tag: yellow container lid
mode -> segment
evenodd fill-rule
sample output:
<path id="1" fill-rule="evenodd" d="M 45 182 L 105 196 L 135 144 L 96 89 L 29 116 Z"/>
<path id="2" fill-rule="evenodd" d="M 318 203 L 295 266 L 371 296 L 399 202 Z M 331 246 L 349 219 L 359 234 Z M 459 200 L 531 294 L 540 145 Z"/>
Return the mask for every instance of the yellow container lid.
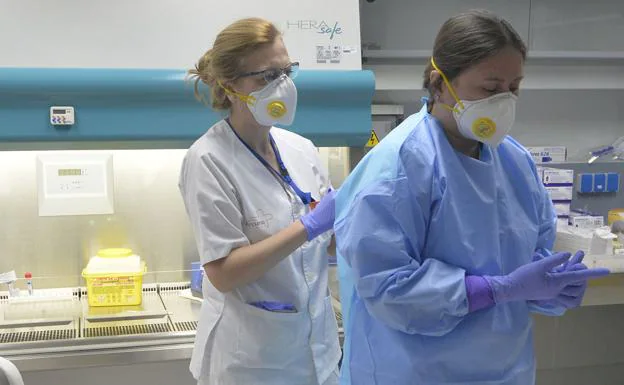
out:
<path id="1" fill-rule="evenodd" d="M 619 208 L 615 209 L 609 210 L 608 215 L 608 225 L 612 226 L 615 222 L 624 220 L 624 208 Z"/>
<path id="2" fill-rule="evenodd" d="M 128 257 L 133 255 L 133 253 L 132 249 L 126 248 L 110 248 L 106 249 L 102 249 L 98 251 L 97 255 L 98 257 L 107 258 L 119 258 Z"/>

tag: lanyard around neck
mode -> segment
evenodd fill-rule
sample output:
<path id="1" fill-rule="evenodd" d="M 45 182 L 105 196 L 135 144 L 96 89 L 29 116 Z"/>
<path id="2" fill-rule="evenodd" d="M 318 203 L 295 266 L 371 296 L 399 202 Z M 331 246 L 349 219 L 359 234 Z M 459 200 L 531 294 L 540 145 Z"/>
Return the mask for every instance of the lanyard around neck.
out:
<path id="1" fill-rule="evenodd" d="M 272 173 L 290 186 L 305 205 L 307 205 L 313 202 L 311 195 L 311 193 L 302 191 L 297 185 L 291 177 L 283 162 L 276 144 L 271 134 L 269 136 L 270 143 L 277 160 L 279 171 L 279 173 L 261 156 L 243 140 L 233 128 L 228 118 L 227 122 L 232 131 L 245 147 Z"/>

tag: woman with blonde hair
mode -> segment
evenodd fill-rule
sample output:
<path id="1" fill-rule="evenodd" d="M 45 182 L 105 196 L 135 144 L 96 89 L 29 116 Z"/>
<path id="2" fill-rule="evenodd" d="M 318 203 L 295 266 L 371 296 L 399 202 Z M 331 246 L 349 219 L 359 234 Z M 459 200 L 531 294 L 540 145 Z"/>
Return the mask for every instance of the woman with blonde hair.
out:
<path id="1" fill-rule="evenodd" d="M 291 61 L 279 31 L 271 22 L 256 18 L 236 21 L 219 33 L 212 47 L 189 73 L 196 78 L 196 95 L 201 81 L 210 87 L 213 108 L 227 112 L 227 117 L 213 126 L 191 146 L 183 162 L 180 178 L 180 189 L 193 230 L 205 274 L 203 289 L 204 298 L 190 370 L 200 384 L 290 384 L 338 384 L 337 367 L 341 355 L 335 318 L 327 285 L 327 254 L 334 218 L 334 194 L 315 147 L 309 140 L 273 125 L 287 126 L 293 122 L 297 101 L 297 90 L 292 80 L 296 76 L 299 64 Z"/>

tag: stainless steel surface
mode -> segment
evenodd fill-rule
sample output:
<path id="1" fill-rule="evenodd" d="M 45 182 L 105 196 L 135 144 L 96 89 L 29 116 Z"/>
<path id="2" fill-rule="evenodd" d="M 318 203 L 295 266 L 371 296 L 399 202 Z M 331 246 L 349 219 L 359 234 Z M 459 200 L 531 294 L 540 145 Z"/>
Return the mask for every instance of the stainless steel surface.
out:
<path id="1" fill-rule="evenodd" d="M 0 294 L 0 350 L 3 346 L 20 345 L 31 342 L 68 340 L 77 338 L 79 334 L 79 323 L 80 313 L 78 292 L 76 289 L 73 298 L 46 302 L 14 302 L 10 301 L 7 293 Z"/>
<path id="2" fill-rule="evenodd" d="M 181 296 L 190 286 L 188 282 L 152 285 L 146 285 L 141 306 L 133 307 L 90 308 L 87 303 L 86 292 L 84 288 L 74 290 L 81 296 L 77 299 L 81 305 L 82 316 L 78 317 L 79 322 L 73 321 L 69 324 L 64 321 L 56 319 L 34 319 L 32 324 L 28 324 L 28 320 L 23 320 L 19 326 L 27 329 L 27 333 L 17 335 L 18 338 L 0 344 L 0 355 L 9 358 L 24 372 L 100 366 L 125 365 L 173 360 L 187 360 L 191 356 L 201 303 Z M 334 299 L 334 305 L 341 332 L 340 338 L 342 343 L 342 329 L 340 307 L 338 301 Z M 0 331 L 4 335 L 11 335 L 5 326 Z M 75 328 L 66 333 L 61 332 L 69 325 Z M 54 340 L 47 336 L 58 335 Z M 81 328 L 76 328 L 79 323 Z"/>
<path id="3" fill-rule="evenodd" d="M 159 285 L 145 284 L 142 303 L 138 306 L 104 307 L 89 307 L 86 290 L 82 288 L 74 289 L 79 312 L 75 319 L 41 318 L 26 318 L 1 323 L 0 335 L 4 342 L 0 344 L 0 355 L 11 359 L 23 371 L 41 370 L 153 362 L 172 360 L 188 359 L 192 350 L 199 311 L 199 306 L 182 306 L 189 300 L 179 297 L 180 290 L 188 289 L 189 283 L 179 283 L 163 284 L 162 292 L 165 299 L 161 299 Z M 0 300 L 0 308 L 3 315 L 9 304 L 5 294 Z M 54 302 L 36 304 L 41 308 L 59 306 Z M 176 328 L 172 322 L 172 318 L 177 324 Z"/>
<path id="4" fill-rule="evenodd" d="M 180 296 L 181 292 L 190 289 L 190 284 L 180 284 L 172 283 L 168 284 L 159 284 L 159 293 L 165 307 L 169 311 L 169 315 L 175 331 L 196 331 L 201 307 L 201 303 L 190 299 L 186 298 Z"/>
<path id="5" fill-rule="evenodd" d="M 22 344 L 25 342 L 41 341 L 56 340 L 69 340 L 77 337 L 77 333 L 76 328 L 70 327 L 63 329 L 52 329 L 32 330 L 10 331 L 2 331 L 2 338 L 0 338 L 0 343 L 5 344 Z M 67 326 L 72 326 L 68 324 Z"/>
<path id="6" fill-rule="evenodd" d="M 180 337 L 169 340 L 162 339 L 144 344 L 130 343 L 110 346 L 82 346 L 69 350 L 48 352 L 32 351 L 18 352 L 4 357 L 11 359 L 22 372 L 64 369 L 103 366 L 129 365 L 142 363 L 167 361 L 172 360 L 189 360 L 192 352 L 194 336 L 188 336 L 184 338 Z"/>
<path id="7" fill-rule="evenodd" d="M 157 286 L 152 284 L 144 287 L 141 305 L 131 306 L 101 307 L 89 307 L 87 292 L 83 291 L 81 299 L 83 311 L 82 322 L 82 338 L 125 336 L 136 336 L 144 334 L 155 334 L 168 333 L 174 331 L 168 316 L 170 311 L 164 307 L 159 295 Z"/>

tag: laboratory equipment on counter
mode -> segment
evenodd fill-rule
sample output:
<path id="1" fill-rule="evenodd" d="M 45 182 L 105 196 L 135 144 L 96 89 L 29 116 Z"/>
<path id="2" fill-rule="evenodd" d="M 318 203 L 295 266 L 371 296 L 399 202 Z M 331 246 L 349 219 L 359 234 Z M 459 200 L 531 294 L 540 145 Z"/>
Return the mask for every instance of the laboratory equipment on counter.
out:
<path id="1" fill-rule="evenodd" d="M 618 236 L 618 240 L 614 242 L 614 246 L 624 254 L 624 209 L 613 209 L 608 212 L 608 224 L 611 228 L 611 232 Z"/>
<path id="2" fill-rule="evenodd" d="M 33 293 L 32 277 L 32 273 L 28 272 L 26 272 L 24 276 L 26 281 L 27 288 L 29 295 L 32 295 Z"/>
<path id="3" fill-rule="evenodd" d="M 97 255 L 91 258 L 87 266 L 83 271 L 82 275 L 86 279 L 88 300 L 90 306 L 118 306 L 139 305 L 142 301 L 142 286 L 143 276 L 146 270 L 145 264 L 131 249 L 121 248 L 101 249 Z"/>
<path id="4" fill-rule="evenodd" d="M 619 209 L 615 209 L 609 210 L 608 215 L 608 224 L 612 226 L 615 222 L 619 222 L 620 221 L 624 222 L 624 208 L 617 208 Z"/>
<path id="5" fill-rule="evenodd" d="M 612 155 L 612 160 L 624 160 L 624 136 L 619 138 L 611 145 L 603 146 L 592 151 L 590 151 L 590 159 L 588 160 L 588 164 L 591 164 L 600 158 L 608 155 Z"/>
<path id="6" fill-rule="evenodd" d="M 17 277 L 14 271 L 4 273 L 0 274 L 0 283 L 3 283 L 7 285 L 9 294 L 10 296 L 14 296 L 19 295 L 19 289 L 15 288 L 14 284 L 16 283 Z"/>

